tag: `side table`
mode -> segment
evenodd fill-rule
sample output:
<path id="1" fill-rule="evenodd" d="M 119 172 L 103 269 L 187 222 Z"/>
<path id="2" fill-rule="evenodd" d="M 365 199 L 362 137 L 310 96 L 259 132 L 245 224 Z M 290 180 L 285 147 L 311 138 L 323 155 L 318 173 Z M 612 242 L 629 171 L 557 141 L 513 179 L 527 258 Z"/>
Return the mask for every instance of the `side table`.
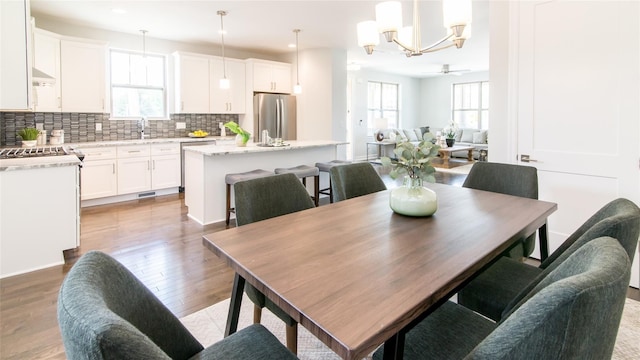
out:
<path id="1" fill-rule="evenodd" d="M 394 146 L 395 148 L 396 143 L 391 141 L 385 141 L 377 142 L 379 141 L 375 141 L 371 142 L 367 142 L 366 145 L 367 146 L 366 151 L 366 161 L 369 161 L 370 157 L 369 154 L 369 150 L 370 146 L 377 146 L 377 158 L 380 158 L 382 153 L 382 148 L 386 146 Z"/>

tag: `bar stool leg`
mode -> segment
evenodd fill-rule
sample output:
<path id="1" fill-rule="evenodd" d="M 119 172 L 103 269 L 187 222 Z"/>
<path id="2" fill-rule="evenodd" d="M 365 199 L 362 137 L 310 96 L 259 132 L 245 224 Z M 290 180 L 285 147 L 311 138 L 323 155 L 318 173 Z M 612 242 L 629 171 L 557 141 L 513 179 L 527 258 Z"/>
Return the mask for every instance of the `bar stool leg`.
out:
<path id="1" fill-rule="evenodd" d="M 314 176 L 314 198 L 315 206 L 318 207 L 319 205 L 319 182 L 320 178 L 319 175 L 315 175 L 317 176 Z"/>
<path id="2" fill-rule="evenodd" d="M 230 193 L 231 189 L 231 185 L 230 184 L 226 184 L 226 225 L 229 225 L 230 221 L 231 206 Z"/>

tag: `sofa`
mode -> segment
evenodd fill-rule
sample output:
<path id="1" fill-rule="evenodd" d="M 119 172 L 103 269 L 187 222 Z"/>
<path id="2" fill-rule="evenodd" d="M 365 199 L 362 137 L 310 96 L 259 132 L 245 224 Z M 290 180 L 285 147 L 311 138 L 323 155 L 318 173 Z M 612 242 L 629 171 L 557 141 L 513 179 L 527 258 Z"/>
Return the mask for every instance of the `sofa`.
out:
<path id="1" fill-rule="evenodd" d="M 488 130 L 461 128 L 456 133 L 455 140 L 455 146 L 474 146 L 473 159 L 479 160 L 480 150 L 488 150 Z M 384 129 L 380 131 L 384 134 L 383 142 L 388 142 L 395 141 L 398 136 L 404 139 L 416 144 L 421 140 L 423 135 L 427 132 L 431 132 L 435 136 L 438 132 L 442 132 L 442 129 L 432 129 L 428 126 L 425 126 L 412 129 Z M 466 158 L 468 154 L 468 150 L 452 152 L 452 157 Z M 385 156 L 392 155 L 393 148 L 385 148 Z"/>

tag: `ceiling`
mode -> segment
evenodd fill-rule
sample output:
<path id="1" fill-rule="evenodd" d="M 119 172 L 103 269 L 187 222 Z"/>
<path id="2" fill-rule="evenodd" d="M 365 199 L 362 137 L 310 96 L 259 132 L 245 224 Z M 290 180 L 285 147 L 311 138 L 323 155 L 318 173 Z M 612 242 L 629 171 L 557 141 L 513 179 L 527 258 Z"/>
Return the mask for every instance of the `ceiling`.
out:
<path id="1" fill-rule="evenodd" d="M 295 41 L 294 28 L 302 29 L 299 35 L 300 51 L 315 48 L 339 48 L 347 50 L 348 63 L 359 63 L 362 68 L 421 78 L 438 75 L 443 64 L 450 64 L 451 69 L 467 69 L 471 71 L 486 71 L 489 65 L 489 1 L 473 0 L 473 13 L 472 36 L 461 49 L 452 48 L 408 59 L 394 44 L 385 43 L 383 38 L 373 55 L 367 55 L 363 49 L 357 45 L 356 24 L 362 20 L 375 20 L 375 6 L 379 1 L 296 0 L 292 1 L 254 0 L 217 1 L 145 0 L 112 1 L 108 0 L 30 0 L 32 16 L 43 15 L 60 19 L 66 23 L 132 34 L 140 34 L 141 29 L 148 30 L 147 39 L 156 38 L 184 42 L 220 45 L 220 21 L 217 10 L 226 10 L 229 14 L 224 18 L 225 44 L 238 49 L 248 49 L 271 53 L 283 53 L 295 51 L 287 46 Z M 442 25 L 442 1 L 430 0 L 419 1 L 423 47 L 445 36 L 446 31 Z M 410 25 L 412 17 L 412 1 L 402 1 L 404 26 Z M 121 13 L 112 10 L 121 9 Z"/>

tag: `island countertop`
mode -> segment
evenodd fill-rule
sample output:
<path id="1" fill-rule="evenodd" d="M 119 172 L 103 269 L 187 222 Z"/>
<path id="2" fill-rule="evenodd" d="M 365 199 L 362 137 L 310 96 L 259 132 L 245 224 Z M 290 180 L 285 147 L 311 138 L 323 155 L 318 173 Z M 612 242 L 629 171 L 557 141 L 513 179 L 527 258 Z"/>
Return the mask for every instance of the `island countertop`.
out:
<path id="1" fill-rule="evenodd" d="M 283 151 L 319 147 L 342 145 L 348 144 L 349 142 L 328 140 L 294 140 L 290 141 L 286 141 L 284 146 L 261 146 L 256 143 L 249 143 L 243 147 L 236 146 L 235 144 L 212 145 L 200 146 L 187 146 L 182 149 L 185 151 L 193 152 L 208 156 L 243 154 L 276 151 Z"/>
<path id="2" fill-rule="evenodd" d="M 292 140 L 286 142 L 287 146 L 269 147 L 259 146 L 255 143 L 249 143 L 243 147 L 239 147 L 234 144 L 222 145 L 184 146 L 185 174 L 185 204 L 188 208 L 188 216 L 199 223 L 205 225 L 225 220 L 226 210 L 226 188 L 225 175 L 234 174 L 260 169 L 274 173 L 276 168 L 289 168 L 302 165 L 313 166 L 318 162 L 327 162 L 338 158 L 338 147 L 348 144 L 348 142 L 328 140 Z M 320 188 L 329 188 L 329 174 L 322 171 L 319 178 Z M 234 204 L 234 193 L 230 187 L 230 203 Z M 308 190 L 312 193 L 312 181 L 307 181 Z"/>

